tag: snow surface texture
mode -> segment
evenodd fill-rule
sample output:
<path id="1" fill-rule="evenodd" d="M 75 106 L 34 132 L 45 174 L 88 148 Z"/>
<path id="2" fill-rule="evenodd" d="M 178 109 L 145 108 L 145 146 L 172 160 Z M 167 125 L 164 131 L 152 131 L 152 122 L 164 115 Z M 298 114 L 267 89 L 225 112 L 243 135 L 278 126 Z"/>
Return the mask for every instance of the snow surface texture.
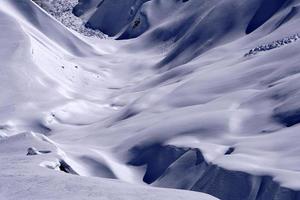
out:
<path id="1" fill-rule="evenodd" d="M 86 22 L 86 26 L 98 29 L 118 40 L 106 40 L 84 37 L 68 29 L 29 0 L 1 0 L 0 5 L 0 42 L 1 46 L 0 87 L 0 199 L 191 199 L 209 199 L 238 200 L 297 200 L 300 196 L 300 152 L 299 143 L 300 49 L 299 42 L 294 42 L 249 56 L 245 56 L 246 52 L 263 44 L 269 44 L 300 32 L 299 0 L 279 0 L 275 2 L 270 0 L 144 0 L 102 0 L 79 1 L 73 12 Z M 169 189 L 165 188 L 183 189 L 188 191 Z"/>

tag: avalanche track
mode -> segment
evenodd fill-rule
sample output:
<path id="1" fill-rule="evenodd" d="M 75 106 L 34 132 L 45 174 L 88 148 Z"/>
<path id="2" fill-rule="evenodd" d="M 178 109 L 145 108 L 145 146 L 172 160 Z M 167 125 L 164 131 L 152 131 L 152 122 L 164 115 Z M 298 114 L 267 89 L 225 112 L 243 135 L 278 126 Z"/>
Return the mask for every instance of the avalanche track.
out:
<path id="1" fill-rule="evenodd" d="M 0 199 L 10 200 L 23 199 L 133 199 L 157 200 L 163 199 L 282 200 L 300 200 L 300 137 L 299 133 L 300 111 L 300 43 L 293 39 L 300 34 L 299 0 L 178 0 L 80 0 L 72 12 L 90 29 L 96 29 L 97 34 L 104 33 L 110 37 L 103 39 L 85 36 L 67 27 L 30 0 L 0 0 L 0 92 Z M 256 49 L 261 53 L 244 55 L 252 49 Z M 273 44 L 277 47 L 265 49 L 262 44 Z"/>

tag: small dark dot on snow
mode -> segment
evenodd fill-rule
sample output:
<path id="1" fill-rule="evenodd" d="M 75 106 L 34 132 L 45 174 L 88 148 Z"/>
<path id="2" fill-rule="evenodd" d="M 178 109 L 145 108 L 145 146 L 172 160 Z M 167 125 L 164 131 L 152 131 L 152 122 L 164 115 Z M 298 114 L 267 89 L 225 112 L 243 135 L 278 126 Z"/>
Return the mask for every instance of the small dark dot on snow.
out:
<path id="1" fill-rule="evenodd" d="M 78 69 L 78 66 L 73 66 L 77 69 Z"/>
<path id="2" fill-rule="evenodd" d="M 230 147 L 230 149 L 229 147 L 227 151 L 226 151 L 224 155 L 228 155 L 232 154 L 235 150 L 235 148 L 234 147 Z"/>
<path id="3" fill-rule="evenodd" d="M 62 69 L 63 69 L 66 67 L 62 66 L 61 65 Z"/>

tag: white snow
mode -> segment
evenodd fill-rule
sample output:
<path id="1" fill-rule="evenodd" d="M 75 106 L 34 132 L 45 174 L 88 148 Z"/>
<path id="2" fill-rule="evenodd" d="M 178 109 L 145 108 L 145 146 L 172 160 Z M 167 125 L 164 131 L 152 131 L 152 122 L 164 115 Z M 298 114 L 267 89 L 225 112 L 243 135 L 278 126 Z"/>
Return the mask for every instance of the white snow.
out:
<path id="1" fill-rule="evenodd" d="M 97 9 L 94 0 L 82 19 L 90 18 L 92 22 L 105 24 L 105 29 L 113 26 L 111 30 L 115 37 L 134 38 L 129 40 L 105 40 L 97 38 L 88 38 L 70 30 L 29 0 L 1 0 L 0 5 L 0 83 L 0 199 L 184 199 L 216 199 L 199 192 L 155 188 L 142 183 L 147 166 L 138 167 L 130 165 L 132 150 L 155 144 L 159 144 L 200 149 L 206 161 L 228 170 L 245 172 L 254 176 L 270 176 L 283 187 L 300 191 L 299 104 L 299 63 L 300 42 L 295 42 L 251 56 L 243 56 L 251 49 L 300 32 L 298 8 L 300 1 L 295 0 L 276 12 L 263 25 L 246 35 L 247 27 L 257 25 L 254 16 L 261 15 L 262 0 L 201 1 L 195 0 L 184 1 L 171 0 L 131 1 L 126 4 L 104 4 Z M 118 15 L 122 7 L 137 10 L 135 15 L 117 24 L 110 24 L 110 20 L 104 22 L 105 16 L 126 17 L 123 12 Z M 26 157 L 28 148 L 52 152 Z M 137 30 L 132 28 L 132 24 L 139 16 L 142 24 Z M 179 164 L 189 159 L 189 154 L 179 158 Z M 79 175 L 65 174 L 63 169 L 72 171 Z M 224 155 L 231 146 L 235 150 L 229 155 Z M 295 10 L 292 19 L 287 20 L 291 10 Z M 196 177 L 190 177 L 189 184 L 194 183 Z M 181 168 L 171 164 L 169 170 Z M 104 17 L 97 21 L 98 14 Z M 62 166 L 62 160 L 69 165 Z M 174 176 L 172 180 L 180 181 Z"/>

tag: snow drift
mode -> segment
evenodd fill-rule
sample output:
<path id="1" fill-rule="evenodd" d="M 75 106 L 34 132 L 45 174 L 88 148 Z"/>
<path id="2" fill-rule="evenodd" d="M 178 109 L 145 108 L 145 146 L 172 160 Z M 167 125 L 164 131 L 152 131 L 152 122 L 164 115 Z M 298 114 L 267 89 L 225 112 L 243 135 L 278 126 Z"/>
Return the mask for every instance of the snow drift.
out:
<path id="1" fill-rule="evenodd" d="M 1 49 L 0 102 L 0 158 L 2 164 L 0 174 L 6 184 L 0 184 L 0 198 L 17 199 L 24 196 L 28 199 L 38 199 L 69 198 L 76 191 L 78 200 L 90 190 L 90 198 L 133 199 L 147 198 L 152 199 L 202 199 L 214 199 L 203 192 L 224 200 L 248 199 L 246 200 L 266 199 L 293 200 L 299 198 L 300 182 L 299 133 L 299 56 L 300 46 L 298 41 L 284 43 L 284 39 L 300 33 L 299 0 L 282 0 L 271 3 L 267 0 L 200 0 L 132 0 L 128 1 L 110 0 L 80 1 L 73 11 L 89 28 L 98 29 L 112 37 L 107 40 L 86 37 L 69 29 L 29 0 L 3 0 L 0 4 L 0 45 L 6 47 Z M 279 48 L 264 49 L 260 46 L 282 40 L 284 44 Z M 31 196 L 29 184 L 39 188 L 38 193 Z M 152 188 L 145 184 L 158 187 L 192 190 L 186 191 Z M 26 156 L 28 148 L 35 149 L 36 155 Z M 250 50 L 260 48 L 259 53 L 245 56 Z"/>

